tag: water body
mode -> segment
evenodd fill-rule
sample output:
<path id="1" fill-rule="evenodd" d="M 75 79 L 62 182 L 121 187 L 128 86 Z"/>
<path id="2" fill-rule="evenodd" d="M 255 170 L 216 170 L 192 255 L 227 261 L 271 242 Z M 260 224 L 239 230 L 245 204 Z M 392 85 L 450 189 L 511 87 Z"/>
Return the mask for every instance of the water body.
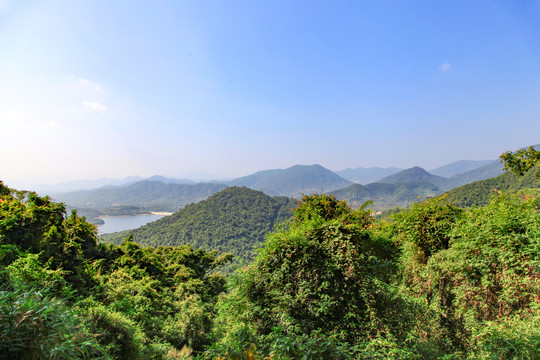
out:
<path id="1" fill-rule="evenodd" d="M 122 231 L 137 228 L 146 224 L 150 222 L 157 220 L 167 215 L 159 214 L 149 214 L 147 215 L 119 216 L 106 216 L 102 217 L 104 224 L 98 226 L 98 233 L 99 235 Z"/>

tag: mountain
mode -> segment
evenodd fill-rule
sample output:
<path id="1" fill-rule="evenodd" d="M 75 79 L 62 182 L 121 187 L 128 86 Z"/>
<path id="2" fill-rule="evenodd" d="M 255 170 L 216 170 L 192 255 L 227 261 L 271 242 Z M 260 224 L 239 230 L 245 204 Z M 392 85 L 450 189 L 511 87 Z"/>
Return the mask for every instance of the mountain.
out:
<path id="1" fill-rule="evenodd" d="M 185 173 L 181 175 L 184 178 L 190 179 L 194 181 L 195 182 L 215 182 L 228 181 L 232 179 L 230 178 L 220 174 L 205 172 L 206 171 L 195 171 L 193 172 Z"/>
<path id="2" fill-rule="evenodd" d="M 499 175 L 503 174 L 503 163 L 498 159 L 489 163 L 474 170 L 469 171 L 461 174 L 455 175 L 450 178 L 453 181 L 459 186 L 482 180 L 483 180 L 499 176 Z M 536 144 L 538 145 L 533 145 L 533 148 L 540 149 L 540 144 Z"/>
<path id="3" fill-rule="evenodd" d="M 338 198 L 346 201 L 352 208 L 357 208 L 367 201 L 373 201 L 373 205 L 369 208 L 376 210 L 382 210 L 397 207 L 407 207 L 413 201 L 417 201 L 442 193 L 441 189 L 429 182 L 418 180 L 417 181 L 402 183 L 381 183 L 377 182 L 366 185 L 354 184 L 342 189 L 331 192 Z"/>
<path id="4" fill-rule="evenodd" d="M 293 197 L 303 194 L 318 193 L 322 193 L 341 188 L 351 185 L 351 182 L 342 178 L 331 171 L 319 165 L 298 165 L 285 169 L 264 170 L 253 174 L 235 179 L 227 183 L 229 186 L 245 186 L 253 189 L 262 191 L 267 194 L 272 196 L 281 195 Z"/>
<path id="5" fill-rule="evenodd" d="M 503 172 L 503 165 L 499 160 L 495 160 L 491 162 L 476 169 L 463 173 L 455 175 L 450 178 L 457 186 L 459 186 L 477 181 L 483 180 L 501 175 Z"/>
<path id="6" fill-rule="evenodd" d="M 42 194 L 49 194 L 63 193 L 84 190 L 90 190 L 100 188 L 106 186 L 119 186 L 139 181 L 143 179 L 141 176 L 131 176 L 121 179 L 103 178 L 92 180 L 80 180 L 64 182 L 52 185 L 48 184 L 40 184 L 32 187 L 32 191 Z"/>
<path id="7" fill-rule="evenodd" d="M 182 179 L 170 178 L 158 175 L 153 176 L 148 178 L 143 179 L 149 181 L 158 181 L 169 184 L 192 184 L 196 183 L 192 180 L 185 178 Z"/>
<path id="8" fill-rule="evenodd" d="M 430 170 L 429 169 L 429 173 L 435 175 L 443 177 L 449 178 L 453 176 L 477 169 L 494 161 L 492 160 L 477 160 L 479 161 L 471 160 L 461 160 Z"/>
<path id="9" fill-rule="evenodd" d="M 98 189 L 85 191 L 80 191 L 62 194 L 57 194 L 53 197 L 58 201 L 64 202 L 68 205 L 77 208 L 100 209 L 109 208 L 115 206 L 124 206 L 128 205 L 141 207 L 153 211 L 175 211 L 187 204 L 200 201 L 225 188 L 226 185 L 214 183 L 180 184 L 172 183 L 165 183 L 158 181 L 149 181 L 145 180 L 132 184 L 119 187 L 106 187 Z"/>
<path id="10" fill-rule="evenodd" d="M 379 167 L 359 168 L 348 168 L 344 170 L 335 171 L 336 174 L 345 179 L 351 181 L 355 183 L 364 184 L 368 184 L 374 182 L 387 176 L 397 173 L 403 169 L 392 167 L 385 168 Z"/>
<path id="11" fill-rule="evenodd" d="M 428 182 L 438 187 L 443 191 L 448 190 L 456 186 L 455 182 L 453 180 L 431 174 L 422 168 L 417 166 L 411 168 L 403 170 L 393 175 L 391 175 L 379 180 L 378 182 L 383 183 L 388 183 L 392 184 L 401 183 L 409 183 L 419 181 Z"/>
<path id="12" fill-rule="evenodd" d="M 274 225 L 289 219 L 292 214 L 292 209 L 296 207 L 296 202 L 284 197 L 271 197 L 262 192 L 242 187 L 229 187 L 200 202 L 188 205 L 174 214 L 148 224 L 137 229 L 102 236 L 104 240 L 119 243 L 128 236 L 132 235 L 135 242 L 148 246 L 175 246 L 189 243 L 193 248 L 214 249 L 224 252 L 232 252 L 240 259 L 247 261 L 252 260 L 256 254 L 256 249 L 260 247 L 264 241 L 266 234 L 272 230 Z"/>
<path id="13" fill-rule="evenodd" d="M 506 172 L 496 177 L 478 181 L 461 186 L 453 189 L 447 193 L 447 200 L 452 203 L 460 207 L 483 206 L 489 203 L 490 197 L 496 194 L 496 191 L 501 191 L 505 193 L 514 193 L 521 192 L 526 194 L 531 193 L 538 197 L 540 194 L 540 180 L 536 175 L 538 168 L 529 170 L 524 176 L 518 176 L 510 172 Z"/>

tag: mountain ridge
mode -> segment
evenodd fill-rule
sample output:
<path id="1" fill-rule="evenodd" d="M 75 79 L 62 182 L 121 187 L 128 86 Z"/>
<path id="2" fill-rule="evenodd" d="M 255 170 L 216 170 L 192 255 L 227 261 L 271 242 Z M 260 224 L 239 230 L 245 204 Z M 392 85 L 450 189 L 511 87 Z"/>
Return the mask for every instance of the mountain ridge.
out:
<path id="1" fill-rule="evenodd" d="M 316 164 L 312 165 L 297 165 L 284 169 L 263 170 L 256 173 L 235 179 L 227 183 L 229 186 L 246 186 L 255 190 L 260 190 L 271 196 L 299 196 L 305 193 L 322 193 L 348 186 L 352 183 L 320 165 Z"/>

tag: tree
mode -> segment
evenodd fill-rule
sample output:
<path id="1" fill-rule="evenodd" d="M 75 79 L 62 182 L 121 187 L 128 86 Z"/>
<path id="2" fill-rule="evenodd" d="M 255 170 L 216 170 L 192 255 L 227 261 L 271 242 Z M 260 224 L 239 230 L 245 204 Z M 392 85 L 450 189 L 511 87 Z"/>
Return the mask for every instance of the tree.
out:
<path id="1" fill-rule="evenodd" d="M 505 152 L 500 156 L 501 162 L 504 162 L 504 170 L 511 171 L 517 175 L 521 176 L 534 167 L 540 164 L 540 151 L 536 150 L 531 146 L 525 150 L 525 148 L 521 149 L 514 153 L 510 152 Z M 540 178 L 540 171 L 538 171 L 536 176 Z"/>
<path id="2" fill-rule="evenodd" d="M 375 237 L 370 229 L 372 221 L 369 211 L 352 211 L 345 202 L 328 195 L 304 196 L 295 212 L 294 219 L 289 228 L 277 230 L 269 236 L 265 247 L 250 270 L 246 283 L 248 300 L 259 310 L 255 316 L 262 324 L 260 331 L 266 334 L 272 327 L 279 326 L 292 333 L 309 335 L 312 331 L 320 330 L 326 333 L 341 333 L 351 342 L 361 336 L 379 331 L 387 304 L 385 298 L 393 267 L 392 257 L 394 249 L 391 243 Z"/>

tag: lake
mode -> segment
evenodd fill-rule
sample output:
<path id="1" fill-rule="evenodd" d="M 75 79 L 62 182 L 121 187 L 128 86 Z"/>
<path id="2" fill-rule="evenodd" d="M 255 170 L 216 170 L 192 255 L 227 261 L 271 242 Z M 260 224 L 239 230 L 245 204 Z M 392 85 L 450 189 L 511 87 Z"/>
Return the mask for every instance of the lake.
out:
<path id="1" fill-rule="evenodd" d="M 98 226 L 98 233 L 99 235 L 122 231 L 137 228 L 146 224 L 150 222 L 155 221 L 167 215 L 159 214 L 149 214 L 147 215 L 119 216 L 106 216 L 102 217 L 104 224 Z"/>

